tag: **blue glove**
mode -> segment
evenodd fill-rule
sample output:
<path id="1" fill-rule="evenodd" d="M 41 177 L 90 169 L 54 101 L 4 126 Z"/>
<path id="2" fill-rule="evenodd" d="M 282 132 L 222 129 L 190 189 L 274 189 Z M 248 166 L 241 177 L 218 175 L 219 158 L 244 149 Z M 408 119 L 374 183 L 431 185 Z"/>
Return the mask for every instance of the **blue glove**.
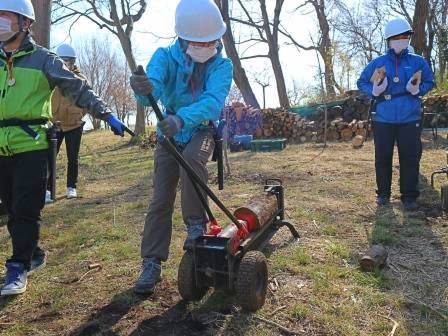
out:
<path id="1" fill-rule="evenodd" d="M 170 115 L 161 121 L 159 121 L 157 125 L 161 131 L 165 136 L 169 138 L 174 136 L 176 134 L 182 129 L 183 125 L 183 120 L 179 117 L 174 115 Z"/>
<path id="2" fill-rule="evenodd" d="M 125 124 L 120 121 L 115 115 L 111 114 L 107 117 L 106 121 L 109 125 L 111 128 L 111 129 L 115 135 L 119 135 L 122 137 L 124 136 L 124 132 L 126 128 Z"/>

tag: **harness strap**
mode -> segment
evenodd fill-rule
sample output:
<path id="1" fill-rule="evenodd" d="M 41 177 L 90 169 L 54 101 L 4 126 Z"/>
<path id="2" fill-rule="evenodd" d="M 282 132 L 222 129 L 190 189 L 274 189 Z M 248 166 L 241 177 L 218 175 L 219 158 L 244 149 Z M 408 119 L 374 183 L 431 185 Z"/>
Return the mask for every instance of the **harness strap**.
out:
<path id="1" fill-rule="evenodd" d="M 35 140 L 38 140 L 40 136 L 37 132 L 33 130 L 30 126 L 45 125 L 48 121 L 49 120 L 44 118 L 27 120 L 14 119 L 15 118 L 11 119 L 0 120 L 0 128 L 13 127 L 19 127 Z"/>

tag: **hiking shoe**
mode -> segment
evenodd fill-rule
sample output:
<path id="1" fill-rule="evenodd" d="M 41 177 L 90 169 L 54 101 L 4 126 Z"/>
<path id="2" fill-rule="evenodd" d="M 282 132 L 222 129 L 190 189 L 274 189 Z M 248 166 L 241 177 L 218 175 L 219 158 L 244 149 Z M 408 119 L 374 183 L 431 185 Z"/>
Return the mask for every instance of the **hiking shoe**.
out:
<path id="1" fill-rule="evenodd" d="M 389 197 L 383 196 L 378 196 L 376 200 L 377 205 L 380 206 L 384 206 L 389 204 L 390 202 L 390 201 Z"/>
<path id="2" fill-rule="evenodd" d="M 76 188 L 68 187 L 67 190 L 66 195 L 67 199 L 70 199 L 77 198 L 77 193 Z"/>
<path id="3" fill-rule="evenodd" d="M 197 224 L 195 225 L 191 225 L 187 226 L 187 236 L 183 246 L 184 251 L 185 250 L 190 250 L 193 248 L 193 244 L 196 239 L 201 236 L 204 235 L 204 226 L 201 224 Z"/>
<path id="4" fill-rule="evenodd" d="M 147 294 L 153 294 L 156 285 L 161 279 L 161 263 L 159 259 L 155 258 L 144 258 L 142 265 L 142 270 L 138 280 L 137 281 L 134 286 L 134 293 L 144 295 Z"/>
<path id="5" fill-rule="evenodd" d="M 14 262 L 7 262 L 6 265 L 7 271 L 6 273 L 4 286 L 1 288 L 0 295 L 2 296 L 15 295 L 23 293 L 26 291 L 27 283 L 27 272 L 24 265 L 22 263 Z"/>
<path id="6" fill-rule="evenodd" d="M 54 202 L 54 201 L 51 197 L 51 192 L 47 190 L 46 192 L 45 199 L 45 204 L 50 204 Z"/>
<path id="7" fill-rule="evenodd" d="M 403 206 L 405 211 L 416 211 L 418 209 L 418 205 L 417 205 L 416 201 L 412 200 L 407 200 L 403 201 Z"/>
<path id="8" fill-rule="evenodd" d="M 42 269 L 46 264 L 46 255 L 44 251 L 38 247 L 37 247 L 35 251 L 31 260 L 30 266 L 30 270 L 28 271 L 28 275 L 32 274 L 36 271 Z"/>

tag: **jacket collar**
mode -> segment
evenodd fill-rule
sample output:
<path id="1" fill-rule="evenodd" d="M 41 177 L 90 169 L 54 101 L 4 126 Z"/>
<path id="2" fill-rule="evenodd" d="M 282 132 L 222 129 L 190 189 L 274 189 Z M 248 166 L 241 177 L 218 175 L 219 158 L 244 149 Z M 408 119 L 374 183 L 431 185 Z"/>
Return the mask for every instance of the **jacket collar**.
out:
<path id="1" fill-rule="evenodd" d="M 185 72 L 189 73 L 193 73 L 194 63 L 189 56 L 185 53 L 185 47 L 182 41 L 178 38 L 173 44 L 169 46 L 170 53 L 178 64 L 182 67 Z M 223 46 L 221 42 L 219 42 L 217 48 L 217 54 L 210 60 L 207 63 L 212 61 L 218 58 L 222 58 L 222 54 Z"/>
<path id="2" fill-rule="evenodd" d="M 28 33 L 24 39 L 21 44 L 19 48 L 12 54 L 12 58 L 15 58 L 23 56 L 30 53 L 34 51 L 36 45 L 34 41 L 30 35 Z M 7 57 L 5 52 L 3 49 L 3 44 L 0 44 L 0 57 L 6 59 Z"/>
<path id="3" fill-rule="evenodd" d="M 388 55 L 395 57 L 397 57 L 397 56 L 401 58 L 406 56 L 410 53 L 409 52 L 407 48 L 404 50 L 398 55 L 396 55 L 394 49 L 390 48 L 389 48 L 387 52 Z"/>

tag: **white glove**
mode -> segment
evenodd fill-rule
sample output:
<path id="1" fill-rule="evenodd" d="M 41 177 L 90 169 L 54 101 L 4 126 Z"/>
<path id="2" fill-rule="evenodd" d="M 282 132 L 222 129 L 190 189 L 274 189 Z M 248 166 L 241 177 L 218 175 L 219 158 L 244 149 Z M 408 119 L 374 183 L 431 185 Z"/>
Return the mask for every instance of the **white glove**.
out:
<path id="1" fill-rule="evenodd" d="M 377 84 L 380 82 L 377 80 L 375 80 L 373 84 L 373 88 L 372 93 L 373 96 L 377 97 L 383 93 L 386 89 L 388 85 L 388 81 L 386 76 L 381 84 Z"/>
<path id="2" fill-rule="evenodd" d="M 413 78 L 411 78 L 408 82 L 406 86 L 406 90 L 414 96 L 418 94 L 420 90 L 419 88 L 421 81 L 422 80 L 417 80 L 416 84 L 415 85 L 413 84 L 412 83 Z"/>

